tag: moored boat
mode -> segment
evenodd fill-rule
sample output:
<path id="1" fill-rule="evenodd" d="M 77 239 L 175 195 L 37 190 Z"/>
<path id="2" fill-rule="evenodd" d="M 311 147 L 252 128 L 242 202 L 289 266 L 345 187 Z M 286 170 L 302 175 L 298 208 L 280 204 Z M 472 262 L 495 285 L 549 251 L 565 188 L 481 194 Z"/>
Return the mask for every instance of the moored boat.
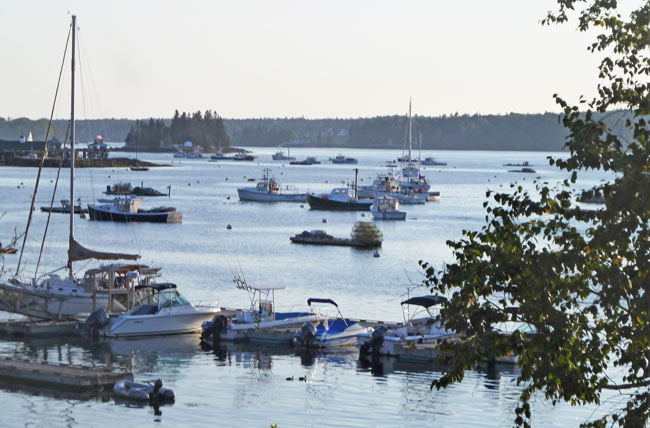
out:
<path id="1" fill-rule="evenodd" d="M 310 324 L 305 324 L 295 335 L 293 341 L 294 346 L 306 348 L 326 348 L 355 347 L 357 343 L 357 336 L 371 331 L 371 327 L 363 326 L 361 323 L 344 318 L 339 309 L 338 304 L 331 299 L 315 298 L 310 298 L 307 302 L 312 312 L 324 318 L 318 325 Z M 321 306 L 318 307 L 313 304 L 324 305 L 330 305 L 336 308 L 338 314 L 338 318 L 332 318 L 324 311 L 325 307 Z"/>
<path id="2" fill-rule="evenodd" d="M 132 309 L 122 314 L 93 313 L 90 318 L 95 322 L 85 328 L 95 329 L 99 335 L 112 338 L 191 333 L 200 331 L 202 323 L 214 317 L 221 309 L 217 306 L 196 306 L 192 304 L 179 293 L 175 284 L 169 283 L 151 283 L 135 287 L 136 297 L 136 302 Z"/>
<path id="3" fill-rule="evenodd" d="M 370 208 L 374 218 L 378 220 L 405 220 L 406 216 L 406 212 L 400 211 L 399 208 L 399 200 L 395 198 L 383 196 L 381 197 L 376 197 L 373 204 Z"/>
<path id="4" fill-rule="evenodd" d="M 358 162 L 357 158 L 347 157 L 342 154 L 340 154 L 333 158 L 329 158 L 329 159 L 332 163 L 339 164 L 357 164 Z"/>
<path id="5" fill-rule="evenodd" d="M 236 278 L 235 282 L 238 288 L 249 292 L 250 306 L 248 310 L 236 310 L 234 318 L 228 319 L 224 316 L 218 315 L 211 320 L 203 323 L 201 338 L 202 342 L 214 345 L 221 341 L 262 343 L 280 345 L 290 345 L 294 335 L 305 323 L 312 324 L 318 324 L 321 319 L 320 315 L 309 312 L 276 312 L 275 292 L 285 288 L 281 286 L 250 286 L 240 278 Z"/>
<path id="6" fill-rule="evenodd" d="M 274 177 L 270 175 L 270 170 L 266 169 L 264 173 L 262 180 L 258 182 L 255 187 L 246 187 L 238 188 L 237 190 L 240 201 L 267 202 L 305 202 L 307 199 L 307 193 L 299 193 L 293 190 L 287 188 L 285 192 L 282 191 L 279 183 Z"/>
<path id="7" fill-rule="evenodd" d="M 111 200 L 105 199 L 98 199 L 99 204 L 88 204 L 88 212 L 90 220 L 121 222 L 144 222 L 167 223 L 178 223 L 182 222 L 182 212 L 178 211 L 172 207 L 159 207 L 147 210 L 141 208 L 142 202 L 142 198 L 130 196 L 118 197 Z"/>

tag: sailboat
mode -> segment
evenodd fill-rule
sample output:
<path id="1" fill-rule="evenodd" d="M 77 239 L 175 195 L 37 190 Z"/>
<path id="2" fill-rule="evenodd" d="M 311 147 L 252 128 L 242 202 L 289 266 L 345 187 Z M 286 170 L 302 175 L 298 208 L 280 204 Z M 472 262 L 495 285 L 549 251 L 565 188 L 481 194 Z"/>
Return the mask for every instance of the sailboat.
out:
<path id="1" fill-rule="evenodd" d="M 110 264 L 86 271 L 83 278 L 76 278 L 73 269 L 74 262 L 90 259 L 105 260 L 137 260 L 139 255 L 95 251 L 82 246 L 74 237 L 74 213 L 70 210 L 69 234 L 66 266 L 37 277 L 38 264 L 34 277 L 26 282 L 19 277 L 23 252 L 27 238 L 32 214 L 31 208 L 18 263 L 15 274 L 7 280 L 0 281 L 0 310 L 42 319 L 70 319 L 81 313 L 87 313 L 101 307 L 116 311 L 125 310 L 133 296 L 132 291 L 137 284 L 150 282 L 157 274 L 159 269 L 133 263 L 121 264 Z M 70 122 L 71 126 L 71 152 L 74 160 L 75 152 L 75 66 L 76 16 L 72 15 L 71 106 Z M 75 162 L 70 161 L 70 201 L 75 201 L 74 190 Z M 67 269 L 67 277 L 61 277 L 58 272 Z M 37 179 L 34 195 L 35 199 L 39 179 Z"/>

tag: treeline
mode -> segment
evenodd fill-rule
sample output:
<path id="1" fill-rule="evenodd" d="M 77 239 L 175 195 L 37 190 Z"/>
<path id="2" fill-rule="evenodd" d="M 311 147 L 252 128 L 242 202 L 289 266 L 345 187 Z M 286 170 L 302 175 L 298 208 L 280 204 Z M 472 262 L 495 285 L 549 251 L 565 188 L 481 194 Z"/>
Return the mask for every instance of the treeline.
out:
<path id="1" fill-rule="evenodd" d="M 97 135 L 101 134 L 106 142 L 117 142 L 124 141 L 127 134 L 134 121 L 130 119 L 118 119 L 112 118 L 110 119 L 76 120 L 76 129 L 77 141 L 82 142 L 92 142 Z M 45 119 L 32 120 L 27 118 L 19 118 L 8 120 L 4 118 L 0 117 L 0 140 L 18 141 L 21 136 L 27 137 L 31 131 L 34 141 L 41 141 L 45 140 L 49 120 Z M 61 141 L 63 141 L 68 131 L 69 120 L 63 120 L 59 119 L 53 121 L 49 139 L 54 137 Z"/>
<path id="2" fill-rule="evenodd" d="M 385 148 L 401 149 L 405 144 L 409 120 L 404 116 L 388 116 L 369 118 L 347 119 L 265 118 L 255 119 L 222 119 L 213 112 L 186 114 L 176 113 L 172 119 L 153 119 L 136 121 L 123 119 L 109 119 L 77 122 L 77 134 L 81 142 L 92 141 L 97 133 L 101 133 L 107 142 L 127 141 L 129 145 L 147 149 L 165 147 L 190 141 L 208 151 L 213 151 L 233 145 L 240 146 L 287 146 Z M 457 115 L 434 117 L 414 116 L 414 141 L 419 142 L 421 138 L 423 149 L 491 150 L 526 150 L 549 151 L 562 150 L 567 133 L 555 113 L 533 114 L 513 114 L 503 115 Z M 28 119 L 17 119 L 10 121 L 0 118 L 0 139 L 15 140 L 31 131 L 35 140 L 43 140 L 47 125 L 47 120 L 32 121 Z M 623 111 L 608 113 L 605 120 L 611 129 L 621 132 Z M 54 136 L 62 140 L 66 130 L 67 121 L 55 121 Z"/>
<path id="3" fill-rule="evenodd" d="M 231 141 L 227 133 L 222 118 L 215 113 L 209 110 L 202 114 L 199 110 L 190 116 L 184 112 L 180 115 L 177 109 L 174 116 L 168 126 L 163 119 L 136 120 L 130 129 L 125 139 L 127 146 L 145 150 L 169 147 L 176 144 L 180 145 L 187 141 L 191 141 L 195 147 L 199 146 L 202 150 L 210 152 L 223 150 L 230 147 Z"/>

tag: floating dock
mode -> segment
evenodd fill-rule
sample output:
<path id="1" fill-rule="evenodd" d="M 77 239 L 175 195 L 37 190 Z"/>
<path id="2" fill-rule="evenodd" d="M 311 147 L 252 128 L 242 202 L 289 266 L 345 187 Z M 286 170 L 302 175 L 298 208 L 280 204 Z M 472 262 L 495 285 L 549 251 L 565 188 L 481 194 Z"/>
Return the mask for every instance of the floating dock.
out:
<path id="1" fill-rule="evenodd" d="M 72 336 L 76 335 L 75 331 L 76 321 L 6 321 L 0 323 L 0 335 L 18 337 L 42 337 L 65 336 Z"/>
<path id="2" fill-rule="evenodd" d="M 0 378 L 9 379 L 20 382 L 30 384 L 34 384 L 53 385 L 69 389 L 104 388 L 111 387 L 118 381 L 122 379 L 134 380 L 132 372 L 116 372 L 105 369 L 101 369 L 69 365 L 50 364 L 45 362 L 41 363 L 10 359 L 0 359 Z"/>

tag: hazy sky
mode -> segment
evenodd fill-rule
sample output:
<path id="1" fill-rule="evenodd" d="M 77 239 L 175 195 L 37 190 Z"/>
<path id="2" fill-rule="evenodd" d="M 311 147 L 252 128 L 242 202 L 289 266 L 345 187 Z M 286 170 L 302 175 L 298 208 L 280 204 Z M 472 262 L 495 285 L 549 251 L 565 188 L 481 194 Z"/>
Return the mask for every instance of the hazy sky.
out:
<path id="1" fill-rule="evenodd" d="M 190 111 L 212 109 L 225 118 L 264 117 L 363 117 L 405 113 L 411 96 L 415 113 L 425 115 L 558 111 L 551 95 L 556 92 L 573 101 L 581 94 L 593 94 L 597 83 L 597 58 L 585 50 L 592 38 L 575 30 L 575 23 L 543 28 L 539 21 L 556 5 L 553 0 L 428 0 L 424 1 L 330 0 L 131 1 L 29 1 L 5 0 L 0 9 L 0 117 L 48 118 L 70 20 L 68 11 L 77 14 L 82 49 L 83 81 L 85 109 L 81 107 L 80 118 L 111 117 L 171 117 L 175 109 Z M 55 117 L 67 117 L 68 105 L 60 104 Z"/>

